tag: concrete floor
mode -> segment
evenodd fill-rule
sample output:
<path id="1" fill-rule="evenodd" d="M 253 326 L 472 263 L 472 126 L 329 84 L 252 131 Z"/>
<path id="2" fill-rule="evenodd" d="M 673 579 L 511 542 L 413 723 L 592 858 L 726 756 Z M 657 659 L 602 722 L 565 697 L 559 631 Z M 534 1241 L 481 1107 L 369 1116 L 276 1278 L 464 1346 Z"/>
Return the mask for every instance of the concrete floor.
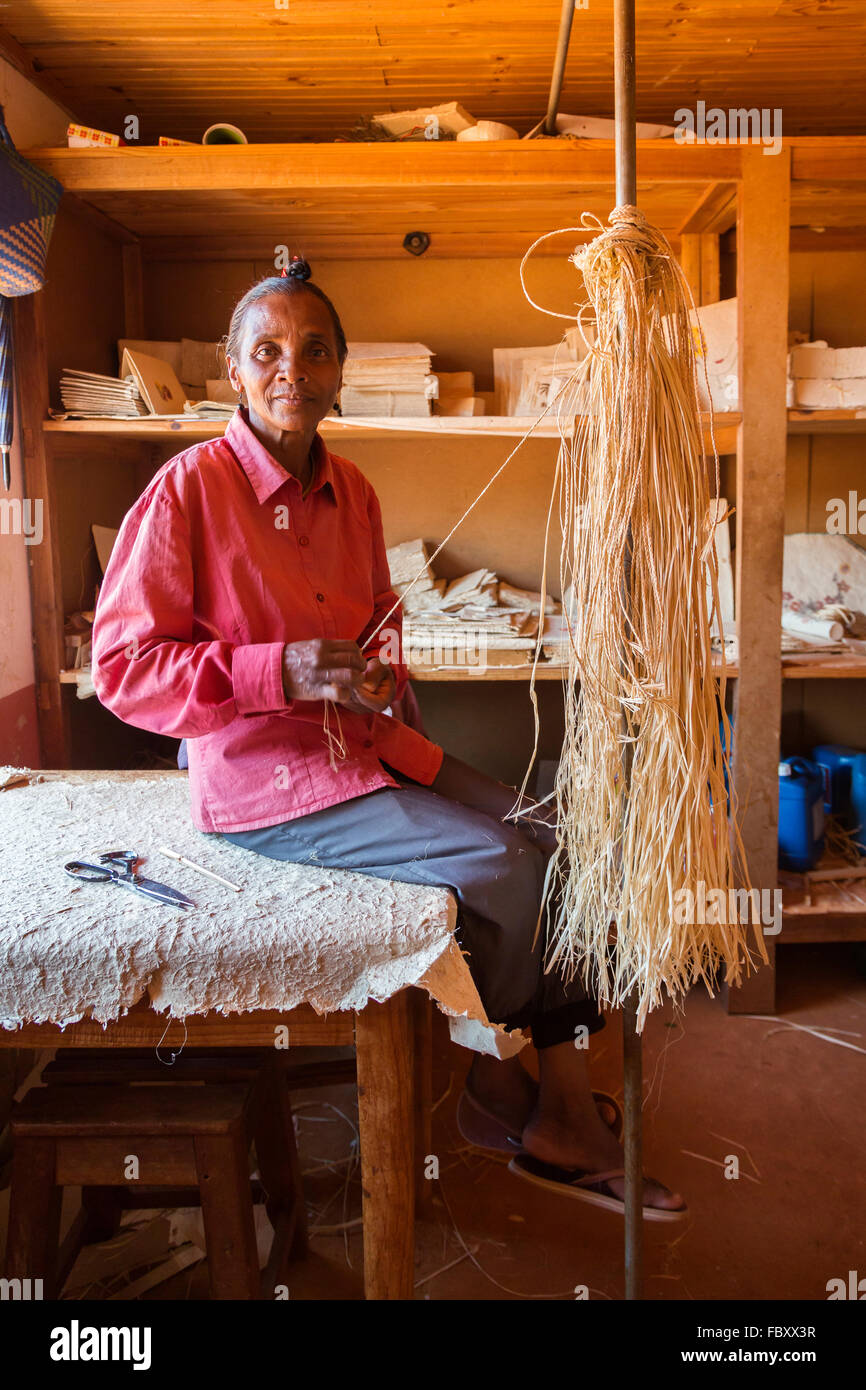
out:
<path id="1" fill-rule="evenodd" d="M 697 989 L 678 1018 L 670 1006 L 651 1015 L 644 1036 L 644 1170 L 684 1194 L 692 1215 L 681 1225 L 644 1224 L 646 1300 L 827 1299 L 826 1282 L 853 1269 L 866 1272 L 862 1216 L 866 1202 L 863 1168 L 863 1059 L 866 1046 L 866 977 L 854 946 L 790 946 L 779 951 L 778 1016 L 770 1021 L 727 1014 L 721 1004 Z M 593 1300 L 623 1298 L 623 1218 L 536 1188 L 507 1173 L 506 1162 L 465 1145 L 453 1116 L 471 1054 L 449 1042 L 446 1019 L 434 1015 L 434 1151 L 441 1162 L 431 1215 L 418 1220 L 416 1232 L 417 1300 L 565 1299 L 584 1284 Z M 308 1260 L 295 1266 L 288 1289 L 292 1300 L 362 1299 L 362 1249 L 355 1096 L 352 1086 L 298 1095 L 296 1109 L 306 1197 L 312 1227 L 356 1222 L 348 1231 L 314 1235 Z M 590 1042 L 592 1085 L 622 1097 L 620 1020 L 616 1017 Z M 204 1260 L 144 1296 L 160 1300 L 208 1299 L 207 1269 Z M 789 1025 L 821 1027 L 850 1046 L 835 1045 Z M 724 1176 L 729 1154 L 740 1159 L 739 1179 Z M 0 1227 L 4 1226 L 9 1191 L 0 1194 Z"/>
<path id="2" fill-rule="evenodd" d="M 651 1016 L 644 1035 L 645 1170 L 684 1194 L 693 1214 L 687 1223 L 667 1226 L 645 1223 L 645 1297 L 650 1300 L 826 1299 L 826 1282 L 853 1269 L 866 1270 L 863 1233 L 863 1050 L 866 1046 L 866 983 L 852 947 L 798 947 L 779 950 L 779 1017 L 771 1021 L 727 1015 L 720 1003 L 695 990 L 679 1019 L 669 1006 Z M 417 1299 L 439 1300 L 573 1299 L 576 1285 L 587 1285 L 592 1299 L 621 1299 L 623 1218 L 535 1188 L 508 1173 L 504 1163 L 465 1146 L 453 1117 L 470 1054 L 448 1042 L 446 1021 L 436 1016 L 434 1091 L 434 1149 L 441 1161 L 433 1217 L 417 1222 Z M 351 1164 L 355 1104 L 351 1086 L 316 1094 L 320 1104 L 298 1112 L 303 1162 L 308 1203 L 319 1212 L 312 1224 L 332 1224 L 361 1215 L 357 1167 Z M 297 1266 L 289 1289 L 293 1300 L 361 1298 L 362 1241 L 356 1230 L 314 1238 L 310 1260 Z M 621 1043 L 617 1017 L 591 1042 L 592 1083 L 621 1097 Z M 207 1298 L 206 1269 L 202 1265 L 153 1291 L 152 1298 Z M 859 1050 L 840 1047 L 785 1025 L 824 1027 Z M 724 1176 L 728 1154 L 740 1158 L 740 1179 Z"/>

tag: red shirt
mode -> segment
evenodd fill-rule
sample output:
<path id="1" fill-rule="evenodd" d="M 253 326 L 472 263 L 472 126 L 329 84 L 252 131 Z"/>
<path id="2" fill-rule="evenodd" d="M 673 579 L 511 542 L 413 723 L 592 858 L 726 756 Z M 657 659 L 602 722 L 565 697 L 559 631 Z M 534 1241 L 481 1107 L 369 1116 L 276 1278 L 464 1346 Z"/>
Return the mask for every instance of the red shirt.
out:
<path id="1" fill-rule="evenodd" d="M 396 782 L 378 760 L 429 786 L 440 769 L 444 750 L 389 714 L 362 714 L 328 703 L 330 734 L 342 737 L 347 755 L 332 768 L 324 725 L 325 701 L 286 700 L 280 675 L 283 644 L 313 637 L 352 638 L 362 645 L 398 598 L 391 588 L 377 494 L 354 463 L 331 454 L 318 434 L 313 445 L 314 478 L 306 498 L 299 479 L 285 471 L 258 440 L 238 410 L 222 438 L 196 445 L 165 463 L 124 519 L 104 577 L 93 628 L 93 681 L 100 701 L 125 722 L 165 735 L 187 739 L 193 822 L 202 831 L 245 830 L 287 821 Z M 377 655 L 389 629 L 403 633 L 399 606 L 364 655 Z M 400 642 L 396 699 L 409 679 Z"/>

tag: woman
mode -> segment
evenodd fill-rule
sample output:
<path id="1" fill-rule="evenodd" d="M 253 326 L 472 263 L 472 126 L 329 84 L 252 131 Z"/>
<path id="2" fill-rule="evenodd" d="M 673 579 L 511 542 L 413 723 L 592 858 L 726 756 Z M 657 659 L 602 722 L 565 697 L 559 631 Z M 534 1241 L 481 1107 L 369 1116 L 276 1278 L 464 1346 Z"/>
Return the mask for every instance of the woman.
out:
<path id="1" fill-rule="evenodd" d="M 622 1210 L 623 1179 L 592 1176 L 623 1168 L 621 1147 L 593 1100 L 581 1039 L 605 1026 L 597 1008 L 577 982 L 567 985 L 542 969 L 543 942 L 532 945 L 548 856 L 556 846 L 552 828 L 523 815 L 507 825 L 515 791 L 472 769 L 387 712 L 409 679 L 399 651 L 400 610 L 391 587 L 377 496 L 355 464 L 330 454 L 316 429 L 338 394 L 347 343 L 336 310 L 298 259 L 286 275 L 261 280 L 235 306 L 226 345 L 229 377 L 243 400 L 221 440 L 196 445 L 164 464 L 124 521 L 105 575 L 93 633 L 93 679 L 99 699 L 122 720 L 188 741 L 192 815 L 197 827 L 267 856 L 454 888 L 460 908 L 457 933 L 489 1018 L 510 1027 L 531 1027 L 540 1067 L 537 1087 L 518 1060 L 475 1055 L 460 1108 L 461 1126 L 471 1140 L 512 1150 L 523 1175 L 584 1199 Z M 685 1211 L 680 1197 L 646 1180 L 644 1214 L 668 1220 Z"/>

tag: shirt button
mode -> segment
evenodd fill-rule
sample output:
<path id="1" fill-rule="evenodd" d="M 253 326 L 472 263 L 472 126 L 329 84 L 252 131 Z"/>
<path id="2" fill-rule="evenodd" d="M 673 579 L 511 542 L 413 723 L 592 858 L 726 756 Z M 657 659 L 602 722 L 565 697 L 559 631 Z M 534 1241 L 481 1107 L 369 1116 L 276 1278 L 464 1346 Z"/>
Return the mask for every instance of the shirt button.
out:
<path id="1" fill-rule="evenodd" d="M 321 602 L 325 601 L 323 593 L 319 592 L 316 595 L 317 600 Z"/>
<path id="2" fill-rule="evenodd" d="M 305 535 L 299 536 L 299 544 L 302 546 L 307 546 L 309 543 L 309 537 Z"/>
<path id="3" fill-rule="evenodd" d="M 364 748 L 371 748 L 373 745 L 373 740 L 369 738 L 364 740 Z"/>

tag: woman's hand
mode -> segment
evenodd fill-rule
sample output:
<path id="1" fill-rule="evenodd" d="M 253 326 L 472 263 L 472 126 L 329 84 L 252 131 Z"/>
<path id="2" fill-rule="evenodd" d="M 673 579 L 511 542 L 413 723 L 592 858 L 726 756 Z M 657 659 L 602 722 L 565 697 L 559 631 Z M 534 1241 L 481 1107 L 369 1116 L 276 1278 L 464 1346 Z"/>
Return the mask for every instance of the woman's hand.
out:
<path id="1" fill-rule="evenodd" d="M 377 657 L 367 659 L 363 680 L 349 691 L 347 697 L 339 701 L 346 707 L 360 713 L 381 712 L 391 704 L 396 688 L 396 678 L 392 668 Z"/>
<path id="2" fill-rule="evenodd" d="M 329 699 L 346 704 L 354 689 L 365 679 L 365 670 L 371 663 L 366 662 L 357 643 L 348 639 L 315 638 L 288 643 L 283 647 L 282 682 L 286 699 L 315 700 Z"/>

